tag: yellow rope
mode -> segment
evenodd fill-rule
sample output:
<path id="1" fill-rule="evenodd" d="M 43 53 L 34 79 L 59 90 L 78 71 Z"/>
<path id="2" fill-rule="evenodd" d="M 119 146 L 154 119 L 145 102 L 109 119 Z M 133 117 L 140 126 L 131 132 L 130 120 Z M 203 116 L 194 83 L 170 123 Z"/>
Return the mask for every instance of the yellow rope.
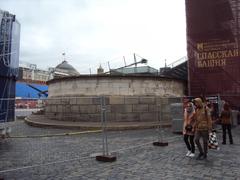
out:
<path id="1" fill-rule="evenodd" d="M 95 131 L 90 131 L 74 132 L 64 133 L 54 134 L 38 135 L 27 135 L 13 136 L 5 137 L 8 138 L 36 138 L 49 137 L 64 136 L 80 135 L 81 134 L 96 133 L 102 132 L 102 130 L 93 130 Z"/>

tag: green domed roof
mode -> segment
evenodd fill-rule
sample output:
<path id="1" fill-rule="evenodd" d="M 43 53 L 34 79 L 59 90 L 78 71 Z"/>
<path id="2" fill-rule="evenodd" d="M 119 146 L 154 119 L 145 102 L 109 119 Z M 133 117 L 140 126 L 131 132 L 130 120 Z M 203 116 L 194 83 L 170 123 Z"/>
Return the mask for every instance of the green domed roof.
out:
<path id="1" fill-rule="evenodd" d="M 66 61 L 64 60 L 63 62 L 56 66 L 54 73 L 55 78 L 56 77 L 71 76 L 75 76 L 79 75 L 79 72 L 71 65 Z"/>

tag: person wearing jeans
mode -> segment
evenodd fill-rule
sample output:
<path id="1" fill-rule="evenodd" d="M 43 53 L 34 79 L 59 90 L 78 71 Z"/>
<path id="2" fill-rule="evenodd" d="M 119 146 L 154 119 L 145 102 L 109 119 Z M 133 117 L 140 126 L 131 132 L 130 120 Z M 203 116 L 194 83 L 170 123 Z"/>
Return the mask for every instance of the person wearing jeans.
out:
<path id="1" fill-rule="evenodd" d="M 188 150 L 186 156 L 189 157 L 193 157 L 195 156 L 195 152 L 194 135 L 194 128 L 192 128 L 191 127 L 193 127 L 193 121 L 192 116 L 193 118 L 194 109 L 193 104 L 190 102 L 188 102 L 186 108 L 184 110 L 184 118 L 183 129 L 183 133 L 184 141 Z M 186 128 L 188 124 L 190 127 L 190 129 Z"/>
<path id="2" fill-rule="evenodd" d="M 198 130 L 197 132 L 196 130 L 195 137 L 195 142 L 197 146 L 199 151 L 199 156 L 198 154 L 197 160 L 207 159 L 205 158 L 207 158 L 208 146 L 209 133 L 208 130 Z M 200 142 L 200 138 L 204 139 L 203 140 L 203 149 Z"/>
<path id="3" fill-rule="evenodd" d="M 223 139 L 222 144 L 226 144 L 226 129 L 228 132 L 229 140 L 230 144 L 233 144 L 233 140 L 231 130 L 231 112 L 229 104 L 226 102 L 225 102 L 223 107 L 223 111 L 221 113 L 220 117 L 222 126 L 223 134 Z"/>
<path id="4" fill-rule="evenodd" d="M 208 146 L 209 133 L 212 129 L 212 124 L 211 115 L 209 109 L 205 107 L 205 106 L 203 103 L 201 98 L 195 98 L 194 101 L 194 103 L 196 107 L 195 113 L 194 113 L 193 117 L 195 120 L 195 142 L 197 146 L 199 151 L 199 156 L 198 154 L 197 160 L 202 160 L 207 158 Z M 200 139 L 203 139 L 203 149 L 200 141 Z"/>

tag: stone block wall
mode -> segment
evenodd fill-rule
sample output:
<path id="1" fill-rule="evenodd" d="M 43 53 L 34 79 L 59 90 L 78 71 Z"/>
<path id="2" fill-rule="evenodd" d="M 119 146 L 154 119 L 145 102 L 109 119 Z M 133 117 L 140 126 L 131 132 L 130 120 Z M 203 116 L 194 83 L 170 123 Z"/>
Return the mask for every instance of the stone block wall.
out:
<path id="1" fill-rule="evenodd" d="M 50 98 L 61 96 L 103 96 L 101 95 L 109 96 L 166 96 L 183 96 L 186 88 L 186 82 L 175 79 L 165 78 L 158 76 L 123 76 L 86 76 L 82 75 L 77 77 L 62 78 L 58 79 L 54 79 L 48 82 L 49 87 L 48 90 L 48 94 Z M 113 104 L 118 102 L 124 100 L 120 98 L 116 97 L 111 100 Z"/>
<path id="2" fill-rule="evenodd" d="M 162 122 L 171 124 L 170 105 L 172 103 L 181 102 L 181 98 L 162 98 L 158 96 L 105 96 L 106 105 L 107 113 L 107 121 L 112 121 L 119 122 L 128 121 L 134 122 L 142 121 L 147 122 L 158 121 L 160 118 Z M 48 118 L 57 120 L 68 121 L 80 121 L 101 122 L 101 97 L 95 97 L 68 97 L 48 98 L 45 110 L 45 114 Z"/>

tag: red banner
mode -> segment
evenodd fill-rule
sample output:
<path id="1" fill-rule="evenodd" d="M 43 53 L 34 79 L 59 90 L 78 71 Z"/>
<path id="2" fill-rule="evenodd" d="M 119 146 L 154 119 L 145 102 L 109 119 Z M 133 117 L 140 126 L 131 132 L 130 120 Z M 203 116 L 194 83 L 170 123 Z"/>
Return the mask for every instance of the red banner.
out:
<path id="1" fill-rule="evenodd" d="M 189 64 L 189 94 L 192 96 L 201 96 L 199 95 L 208 96 L 214 94 L 219 94 L 225 100 L 230 102 L 234 106 L 239 106 L 240 88 L 240 52 L 239 45 L 240 35 L 239 30 L 240 20 L 239 18 L 240 0 L 186 0 L 187 37 L 187 45 Z M 232 97 L 236 95 L 236 99 Z"/>

